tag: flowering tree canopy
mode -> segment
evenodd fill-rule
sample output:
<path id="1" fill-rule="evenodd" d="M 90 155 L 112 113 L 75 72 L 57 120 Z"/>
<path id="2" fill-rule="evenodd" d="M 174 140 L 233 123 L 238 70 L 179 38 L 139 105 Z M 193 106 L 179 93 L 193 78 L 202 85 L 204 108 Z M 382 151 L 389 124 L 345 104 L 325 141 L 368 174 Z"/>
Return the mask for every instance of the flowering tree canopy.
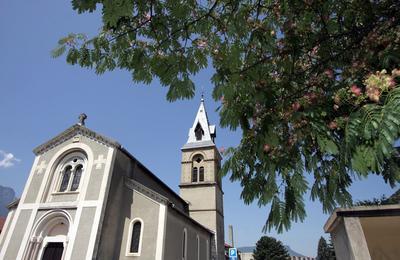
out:
<path id="1" fill-rule="evenodd" d="M 210 1 L 142 0 L 72 0 L 73 8 L 80 13 L 102 10 L 103 23 L 99 34 L 91 39 L 82 34 L 71 34 L 59 40 L 59 45 L 52 51 L 55 58 L 65 53 L 67 62 L 94 69 L 99 74 L 119 68 L 130 72 L 134 82 L 150 83 L 155 77 L 168 88 L 167 99 L 171 101 L 194 96 L 195 85 L 192 76 L 209 65 L 216 69 L 211 81 L 214 86 L 213 97 L 222 102 L 219 110 L 221 126 L 242 130 L 242 140 L 237 147 L 226 149 L 222 174 L 229 174 L 231 181 L 239 181 L 243 188 L 241 196 L 246 203 L 257 201 L 260 206 L 271 205 L 265 228 L 288 229 L 292 221 L 303 220 L 306 215 L 303 196 L 310 190 L 312 200 L 320 199 L 324 211 L 329 211 L 338 205 L 352 205 L 348 188 L 354 179 L 371 174 L 381 175 L 387 183 L 393 186 L 399 181 L 399 153 L 394 146 L 400 132 L 400 39 L 400 2 L 396 0 L 368 1 L 308 0 L 298 1 L 276 0 L 216 0 Z M 312 175 L 312 183 L 306 182 L 306 175 Z"/>

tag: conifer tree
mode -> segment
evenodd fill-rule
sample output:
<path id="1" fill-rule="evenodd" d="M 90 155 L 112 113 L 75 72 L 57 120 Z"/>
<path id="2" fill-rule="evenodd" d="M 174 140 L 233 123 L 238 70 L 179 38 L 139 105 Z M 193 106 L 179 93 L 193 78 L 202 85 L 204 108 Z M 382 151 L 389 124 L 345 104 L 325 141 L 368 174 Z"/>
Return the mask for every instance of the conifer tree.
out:
<path id="1" fill-rule="evenodd" d="M 336 260 L 334 249 L 332 243 L 329 243 L 329 245 L 323 237 L 321 237 L 319 241 L 318 246 L 317 260 Z"/>
<path id="2" fill-rule="evenodd" d="M 244 0 L 176 1 L 113 0 L 72 0 L 73 9 L 79 13 L 101 11 L 102 21 L 99 34 L 92 37 L 79 33 L 72 33 L 61 39 L 52 54 L 56 57 L 66 53 L 66 62 L 95 70 L 99 74 L 116 69 L 126 70 L 131 73 L 133 82 L 151 83 L 155 78 L 169 90 L 166 97 L 170 101 L 193 97 L 195 92 L 194 75 L 206 67 L 213 67 L 214 74 L 211 79 L 214 99 L 220 101 L 220 125 L 232 129 L 241 128 L 242 140 L 238 146 L 226 149 L 221 174 L 228 175 L 232 181 L 239 181 L 243 189 L 241 196 L 245 203 L 257 201 L 260 206 L 268 205 L 271 209 L 264 228 L 288 229 L 292 221 L 301 221 L 305 218 L 304 197 L 309 189 L 313 200 L 321 200 L 324 213 L 338 206 L 350 206 L 352 202 L 348 189 L 353 181 L 370 174 L 380 175 L 392 187 L 399 182 L 399 151 L 393 146 L 400 133 L 400 0 L 367 1 L 309 0 L 299 1 L 277 0 Z M 313 182 L 306 181 L 306 175 L 313 176 Z"/>
<path id="3" fill-rule="evenodd" d="M 286 248 L 284 246 L 281 241 L 277 240 L 273 237 L 263 236 L 258 241 L 256 245 L 256 249 L 254 250 L 253 255 L 255 260 L 286 260 L 290 257 L 288 253 Z"/>

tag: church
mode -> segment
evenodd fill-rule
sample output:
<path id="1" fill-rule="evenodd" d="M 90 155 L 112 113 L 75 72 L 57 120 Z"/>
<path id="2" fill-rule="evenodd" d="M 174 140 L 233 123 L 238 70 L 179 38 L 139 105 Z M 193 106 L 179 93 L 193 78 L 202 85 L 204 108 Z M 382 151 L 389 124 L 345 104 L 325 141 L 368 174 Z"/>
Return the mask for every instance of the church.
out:
<path id="1" fill-rule="evenodd" d="M 86 115 L 82 114 L 78 123 L 34 149 L 35 159 L 21 198 L 8 206 L 10 210 L 0 236 L 0 259 L 9 260 L 19 259 L 30 260 L 92 259 L 189 260 L 224 260 L 224 228 L 223 195 L 221 180 L 217 173 L 220 168 L 221 156 L 215 144 L 216 127 L 209 124 L 203 98 L 190 131 L 187 142 L 182 148 L 181 176 L 178 195 L 117 142 L 90 129 L 85 126 Z"/>

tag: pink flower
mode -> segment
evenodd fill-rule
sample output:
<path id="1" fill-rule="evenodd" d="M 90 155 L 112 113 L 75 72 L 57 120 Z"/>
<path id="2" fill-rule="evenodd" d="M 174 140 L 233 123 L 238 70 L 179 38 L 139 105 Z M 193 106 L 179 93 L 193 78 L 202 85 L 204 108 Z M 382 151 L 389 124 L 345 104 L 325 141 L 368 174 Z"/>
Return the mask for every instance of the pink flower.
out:
<path id="1" fill-rule="evenodd" d="M 392 77 L 389 82 L 389 88 L 391 88 L 391 89 L 395 87 L 396 86 L 396 82 Z"/>
<path id="2" fill-rule="evenodd" d="M 356 96 L 360 96 L 361 94 L 361 88 L 360 88 L 356 85 L 352 85 L 351 88 L 351 92 Z"/>
<path id="3" fill-rule="evenodd" d="M 328 69 L 324 71 L 324 73 L 328 78 L 333 79 L 334 77 L 334 73 L 332 69 Z"/>
<path id="4" fill-rule="evenodd" d="M 378 88 L 372 87 L 373 88 L 368 88 L 367 90 L 367 94 L 370 100 L 374 101 L 375 102 L 379 102 L 381 94 L 380 90 Z"/>
<path id="5" fill-rule="evenodd" d="M 269 152 L 271 148 L 269 144 L 264 144 L 263 150 L 265 151 L 263 152 Z"/>
<path id="6" fill-rule="evenodd" d="M 292 108 L 294 111 L 298 111 L 299 110 L 301 106 L 299 102 L 296 101 L 296 102 L 292 104 Z"/>
<path id="7" fill-rule="evenodd" d="M 328 126 L 331 130 L 332 128 L 332 130 L 337 128 L 338 126 L 336 122 L 335 121 L 331 121 Z"/>
<path id="8" fill-rule="evenodd" d="M 392 76 L 396 77 L 400 76 L 400 69 L 396 69 L 392 70 Z"/>
<path id="9" fill-rule="evenodd" d="M 316 55 L 317 55 L 319 48 L 318 44 L 317 46 L 314 46 L 311 52 L 311 55 L 315 56 Z"/>
<path id="10" fill-rule="evenodd" d="M 207 41 L 203 40 L 199 40 L 197 43 L 197 45 L 199 48 L 203 48 L 207 46 Z"/>
<path id="11" fill-rule="evenodd" d="M 316 93 L 312 92 L 310 93 L 306 93 L 304 96 L 305 100 L 310 103 L 310 102 L 314 102 L 317 98 L 317 97 Z"/>
<path id="12" fill-rule="evenodd" d="M 334 98 L 334 102 L 337 104 L 340 104 L 341 103 L 341 99 L 339 95 L 337 93 Z"/>

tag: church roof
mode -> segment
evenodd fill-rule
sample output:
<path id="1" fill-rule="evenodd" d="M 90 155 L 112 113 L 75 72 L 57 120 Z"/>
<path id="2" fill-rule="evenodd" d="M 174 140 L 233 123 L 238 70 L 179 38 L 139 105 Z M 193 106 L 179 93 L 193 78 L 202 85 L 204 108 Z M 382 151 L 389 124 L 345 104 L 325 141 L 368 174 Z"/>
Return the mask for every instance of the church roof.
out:
<path id="1" fill-rule="evenodd" d="M 215 125 L 210 125 L 204 103 L 204 99 L 202 97 L 200 104 L 197 114 L 192 126 L 189 130 L 188 138 L 187 142 L 183 147 L 183 149 L 192 148 L 211 146 L 215 146 L 214 139 L 216 136 L 216 129 Z"/>
<path id="2" fill-rule="evenodd" d="M 71 138 L 77 135 L 82 135 L 97 141 L 103 144 L 117 148 L 121 148 L 122 147 L 119 143 L 114 140 L 104 136 L 98 133 L 93 131 L 81 124 L 76 124 L 61 133 L 60 134 L 34 149 L 33 152 L 37 155 L 41 154 L 49 150 Z"/>

